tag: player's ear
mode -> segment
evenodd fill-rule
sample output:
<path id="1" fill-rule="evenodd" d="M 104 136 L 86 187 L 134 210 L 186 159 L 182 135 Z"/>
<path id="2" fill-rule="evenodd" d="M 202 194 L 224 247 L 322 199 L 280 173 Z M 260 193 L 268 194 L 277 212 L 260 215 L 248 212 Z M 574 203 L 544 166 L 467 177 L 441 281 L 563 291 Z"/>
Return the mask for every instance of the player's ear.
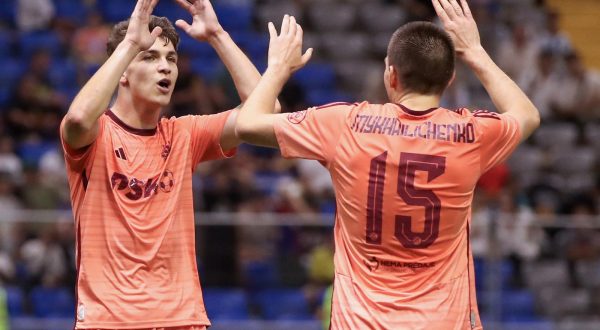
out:
<path id="1" fill-rule="evenodd" d="M 121 76 L 119 80 L 119 83 L 122 85 L 127 85 L 128 83 L 127 73 L 125 71 Z"/>
<path id="2" fill-rule="evenodd" d="M 397 89 L 398 85 L 399 87 L 398 74 L 394 66 L 390 65 L 389 66 L 387 71 L 389 76 L 388 77 L 389 84 L 392 89 Z"/>
<path id="3" fill-rule="evenodd" d="M 446 87 L 447 88 L 453 83 L 456 77 L 456 70 L 454 70 L 451 78 L 448 83 Z"/>

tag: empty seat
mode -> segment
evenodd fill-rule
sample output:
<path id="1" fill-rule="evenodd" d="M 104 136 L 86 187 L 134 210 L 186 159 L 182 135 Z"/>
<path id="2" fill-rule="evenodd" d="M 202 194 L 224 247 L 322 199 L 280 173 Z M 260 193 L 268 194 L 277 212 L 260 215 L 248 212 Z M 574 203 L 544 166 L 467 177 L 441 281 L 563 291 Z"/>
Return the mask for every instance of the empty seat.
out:
<path id="1" fill-rule="evenodd" d="M 352 95 L 336 90 L 320 90 L 312 90 L 307 93 L 307 102 L 309 106 L 319 106 L 334 102 L 352 102 L 354 99 Z"/>
<path id="2" fill-rule="evenodd" d="M 174 23 L 178 19 L 182 19 L 188 22 L 191 22 L 191 16 L 186 9 L 183 8 L 173 1 L 159 1 L 153 13 L 154 15 L 159 16 L 163 16 L 167 17 Z"/>
<path id="3" fill-rule="evenodd" d="M 356 5 L 334 2 L 332 3 L 326 3 L 313 6 L 310 6 L 308 10 L 308 15 L 314 29 L 318 31 L 324 32 L 341 31 L 349 29 L 354 24 L 356 16 Z"/>
<path id="4" fill-rule="evenodd" d="M 306 298 L 303 292 L 299 290 L 287 289 L 269 289 L 258 293 L 256 299 L 264 317 L 269 320 L 303 320 L 311 318 Z"/>
<path id="5" fill-rule="evenodd" d="M 371 40 L 371 51 L 376 57 L 382 58 L 386 56 L 387 52 L 388 45 L 392 34 L 391 32 L 380 32 L 372 35 Z"/>
<path id="6" fill-rule="evenodd" d="M 585 128 L 584 130 L 585 134 L 585 138 L 588 144 L 592 146 L 596 151 L 599 155 L 600 153 L 600 124 L 596 123 L 589 123 Z"/>
<path id="7" fill-rule="evenodd" d="M 213 6 L 220 23 L 226 31 L 242 31 L 251 29 L 253 8 L 250 4 L 235 4 L 213 3 Z"/>
<path id="8" fill-rule="evenodd" d="M 361 23 L 369 32 L 392 32 L 402 25 L 403 25 L 406 20 L 406 14 L 403 10 L 402 7 L 394 4 L 386 5 L 376 2 L 366 2 L 360 9 L 359 15 Z"/>
<path id="9" fill-rule="evenodd" d="M 300 86 L 306 90 L 323 89 L 332 90 L 335 86 L 335 72 L 333 67 L 329 64 L 315 63 L 310 63 L 298 71 L 294 74 L 293 78 Z"/>
<path id="10" fill-rule="evenodd" d="M 97 4 L 99 10 L 102 14 L 106 21 L 111 22 L 118 22 L 127 19 L 133 11 L 136 2 L 131 1 L 111 0 L 105 0 L 103 1 L 98 1 Z"/>
<path id="11" fill-rule="evenodd" d="M 78 24 L 82 24 L 84 23 L 88 13 L 86 6 L 82 1 L 64 0 L 54 0 L 56 11 L 56 17 L 66 19 L 70 21 Z"/>
<path id="12" fill-rule="evenodd" d="M 22 290 L 18 287 L 9 286 L 4 288 L 6 292 L 7 306 L 9 316 L 14 317 L 23 316 L 23 309 L 24 297 Z"/>
<path id="13" fill-rule="evenodd" d="M 207 312 L 210 319 L 217 319 L 240 320 L 249 318 L 248 309 L 248 300 L 243 290 L 236 289 L 207 288 L 203 290 L 203 297 Z"/>
<path id="14" fill-rule="evenodd" d="M 61 43 L 58 37 L 55 33 L 48 31 L 38 31 L 34 32 L 23 33 L 19 37 L 19 47 L 22 58 L 29 58 L 36 52 L 40 50 L 44 50 L 54 56 L 59 55 L 62 49 Z"/>
<path id="15" fill-rule="evenodd" d="M 69 59 L 61 59 L 53 62 L 49 70 L 49 79 L 53 86 L 59 89 L 77 86 L 77 68 L 75 63 Z"/>
<path id="16" fill-rule="evenodd" d="M 377 72 L 382 75 L 384 70 L 384 66 L 382 61 L 351 60 L 345 60 L 343 61 L 336 61 L 335 65 L 335 69 L 340 82 L 341 86 L 357 94 L 363 93 L 367 87 L 366 85 L 369 81 L 369 77 L 373 72 Z"/>
<path id="17" fill-rule="evenodd" d="M 30 297 L 33 308 L 34 314 L 37 317 L 70 317 L 74 315 L 75 311 L 75 302 L 74 297 L 70 290 L 65 288 L 54 288 L 36 287 L 31 292 Z"/>
<path id="18" fill-rule="evenodd" d="M 553 124 L 543 125 L 538 128 L 533 137 L 536 144 L 544 148 L 560 148 L 562 149 L 574 146 L 578 137 L 577 127 L 573 124 L 567 123 L 562 123 L 558 124 Z"/>
<path id="19" fill-rule="evenodd" d="M 573 174 L 587 172 L 593 169 L 596 160 L 594 150 L 590 148 L 581 147 L 577 148 L 562 148 L 551 153 L 551 166 L 553 170 L 561 174 Z"/>
<path id="20" fill-rule="evenodd" d="M 282 20 L 285 14 L 289 15 L 294 16 L 299 23 L 304 26 L 302 9 L 296 4 L 292 2 L 282 2 L 278 1 L 273 3 L 268 3 L 261 6 L 256 10 L 257 19 L 259 23 L 259 28 L 266 31 L 266 27 L 268 22 L 273 22 L 279 31 L 281 24 Z"/>
<path id="21" fill-rule="evenodd" d="M 569 282 L 566 264 L 563 260 L 552 260 L 551 261 L 533 262 L 525 264 L 525 274 L 527 286 L 534 288 L 541 288 L 551 286 L 559 288 L 563 288 L 567 286 Z"/>
<path id="22" fill-rule="evenodd" d="M 541 290 L 539 296 L 540 308 L 546 315 L 554 317 L 560 317 L 568 315 L 581 315 L 586 313 L 589 309 L 591 300 L 590 294 L 591 293 L 584 289 L 580 289 L 576 290 L 552 287 L 546 287 Z"/>
<path id="23" fill-rule="evenodd" d="M 505 320 L 515 320 L 518 318 L 524 319 L 524 320 L 535 317 L 535 299 L 532 293 L 526 290 L 520 290 L 514 291 L 510 290 L 503 292 L 501 305 L 502 311 L 502 318 Z"/>
<path id="24" fill-rule="evenodd" d="M 320 41 L 321 47 L 329 56 L 332 60 L 349 59 L 362 59 L 367 57 L 369 51 L 370 43 L 369 37 L 365 34 L 361 33 L 327 33 L 322 36 Z"/>
<path id="25" fill-rule="evenodd" d="M 246 287 L 252 290 L 259 289 L 276 286 L 278 283 L 278 275 L 275 267 L 272 263 L 264 261 L 266 262 L 253 262 L 246 264 L 243 268 L 243 275 Z"/>
<path id="26" fill-rule="evenodd" d="M 515 173 L 532 172 L 540 170 L 543 166 L 545 161 L 545 154 L 540 148 L 524 145 L 520 145 L 510 157 L 508 161 L 508 165 L 511 171 Z"/>
<path id="27" fill-rule="evenodd" d="M 0 1 L 0 19 L 4 22 L 11 25 L 14 25 L 16 14 L 16 0 L 4 0 Z"/>

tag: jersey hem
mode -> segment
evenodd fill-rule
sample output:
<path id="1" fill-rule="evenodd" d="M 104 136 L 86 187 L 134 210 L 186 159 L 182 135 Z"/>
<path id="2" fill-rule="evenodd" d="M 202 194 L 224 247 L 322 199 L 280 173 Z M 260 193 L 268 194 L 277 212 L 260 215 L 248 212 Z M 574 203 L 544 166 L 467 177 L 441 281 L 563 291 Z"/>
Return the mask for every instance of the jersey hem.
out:
<path id="1" fill-rule="evenodd" d="M 185 320 L 183 321 L 174 322 L 170 321 L 160 321 L 133 323 L 128 323 L 125 325 L 121 322 L 86 323 L 85 325 L 76 324 L 73 330 L 100 329 L 121 329 L 128 330 L 150 328 L 169 328 L 176 327 L 199 326 L 204 326 L 208 327 L 212 325 L 209 320 L 204 321 L 194 320 Z"/>

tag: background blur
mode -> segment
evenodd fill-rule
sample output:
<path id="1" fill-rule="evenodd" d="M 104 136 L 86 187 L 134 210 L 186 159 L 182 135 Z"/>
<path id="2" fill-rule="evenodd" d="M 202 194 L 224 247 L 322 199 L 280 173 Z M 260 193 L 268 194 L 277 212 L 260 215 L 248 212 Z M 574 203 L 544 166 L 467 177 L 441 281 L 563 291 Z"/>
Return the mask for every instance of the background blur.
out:
<path id="1" fill-rule="evenodd" d="M 600 0 L 471 0 L 484 45 L 499 65 L 524 89 L 541 111 L 543 124 L 536 134 L 519 148 L 508 162 L 495 168 L 481 179 L 473 206 L 472 245 L 474 251 L 479 304 L 485 329 L 600 329 L 600 73 Z M 0 288 L 0 329 L 71 329 L 74 318 L 74 235 L 64 163 L 58 140 L 58 125 L 75 93 L 105 59 L 105 43 L 112 23 L 129 17 L 134 5 L 134 0 L 1 0 L 0 9 Z M 322 305 L 333 276 L 332 230 L 335 202 L 329 175 L 317 162 L 284 160 L 273 150 L 243 146 L 235 159 L 201 164 L 194 179 L 198 261 L 208 314 L 216 329 L 321 329 Z M 213 0 L 220 22 L 260 69 L 264 69 L 268 44 L 267 21 L 280 22 L 284 13 L 293 14 L 304 27 L 306 47 L 315 47 L 314 59 L 288 83 L 280 98 L 286 112 L 334 101 L 366 100 L 383 103 L 385 95 L 382 85 L 383 60 L 390 34 L 405 21 L 430 19 L 435 15 L 428 0 L 295 0 Z M 171 105 L 164 115 L 211 114 L 235 107 L 239 102 L 231 80 L 211 48 L 182 35 L 178 80 Z M 445 95 L 443 106 L 494 109 L 487 95 L 473 75 L 459 63 L 456 80 Z M 190 18 L 173 1 L 162 0 L 154 13 L 171 19 Z"/>

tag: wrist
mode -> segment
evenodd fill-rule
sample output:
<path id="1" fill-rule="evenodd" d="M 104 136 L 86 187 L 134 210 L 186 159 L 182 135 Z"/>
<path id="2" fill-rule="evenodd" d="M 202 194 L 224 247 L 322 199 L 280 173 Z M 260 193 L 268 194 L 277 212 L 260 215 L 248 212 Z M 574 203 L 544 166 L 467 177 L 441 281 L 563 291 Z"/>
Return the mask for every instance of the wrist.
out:
<path id="1" fill-rule="evenodd" d="M 489 57 L 489 56 L 483 47 L 480 44 L 479 46 L 467 49 L 463 51 L 460 55 L 463 60 L 467 65 L 472 66 L 477 66 L 485 62 Z"/>
<path id="2" fill-rule="evenodd" d="M 282 85 L 285 83 L 291 74 L 289 68 L 288 68 L 284 65 L 270 64 L 267 68 L 264 74 L 264 76 L 273 79 Z"/>
<path id="3" fill-rule="evenodd" d="M 132 41 L 125 39 L 120 43 L 118 44 L 113 53 L 113 54 L 117 53 L 120 56 L 128 56 L 132 58 L 142 51 L 142 48 L 136 43 Z"/>
<path id="4" fill-rule="evenodd" d="M 214 45 L 220 42 L 229 36 L 229 34 L 224 30 L 220 24 L 219 24 L 217 28 L 212 32 L 207 35 L 206 40 L 209 44 Z"/>

